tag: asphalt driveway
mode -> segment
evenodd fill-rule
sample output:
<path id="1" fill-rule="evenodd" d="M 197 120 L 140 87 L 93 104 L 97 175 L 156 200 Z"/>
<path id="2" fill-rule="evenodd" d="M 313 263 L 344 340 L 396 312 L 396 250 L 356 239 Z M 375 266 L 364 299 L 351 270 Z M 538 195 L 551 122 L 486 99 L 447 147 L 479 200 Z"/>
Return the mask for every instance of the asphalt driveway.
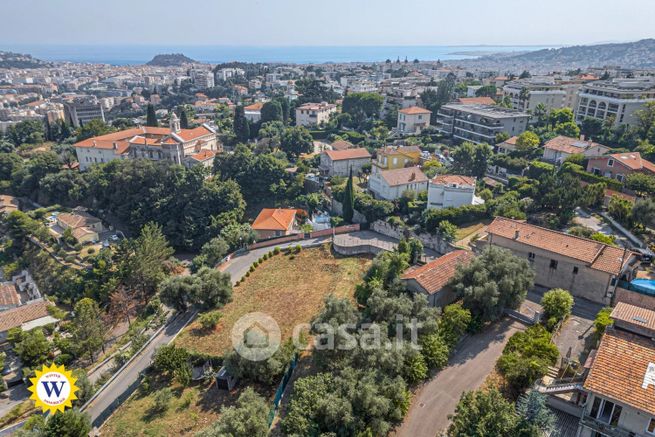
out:
<path id="1" fill-rule="evenodd" d="M 395 434 L 400 437 L 433 437 L 448 427 L 449 423 L 448 415 L 454 413 L 457 404 L 463 392 L 477 389 L 482 385 L 488 374 L 492 371 L 508 340 L 515 332 L 526 329 L 524 325 L 510 319 L 506 318 L 491 326 L 482 332 L 465 339 L 452 356 L 447 367 L 426 383 L 416 393 L 409 411 L 402 425 L 397 429 Z"/>

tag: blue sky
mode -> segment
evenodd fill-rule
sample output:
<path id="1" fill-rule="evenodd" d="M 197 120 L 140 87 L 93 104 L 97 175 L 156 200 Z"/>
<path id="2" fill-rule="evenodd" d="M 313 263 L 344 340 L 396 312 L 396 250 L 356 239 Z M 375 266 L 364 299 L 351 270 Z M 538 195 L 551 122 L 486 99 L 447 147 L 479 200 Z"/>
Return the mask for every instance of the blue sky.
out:
<path id="1" fill-rule="evenodd" d="M 516 45 L 564 45 L 616 41 L 630 41 L 654 36 L 655 0 L 541 0 L 285 0 L 88 0 L 0 0 L 0 50 L 4 44 L 94 44 L 259 45 L 433 45 L 499 44 Z"/>

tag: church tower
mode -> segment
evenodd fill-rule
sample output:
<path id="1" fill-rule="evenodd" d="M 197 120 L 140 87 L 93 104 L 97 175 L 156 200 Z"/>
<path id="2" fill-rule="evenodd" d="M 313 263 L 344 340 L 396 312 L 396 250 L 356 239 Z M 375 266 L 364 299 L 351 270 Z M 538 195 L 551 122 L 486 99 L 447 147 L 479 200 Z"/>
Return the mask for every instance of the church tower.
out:
<path id="1" fill-rule="evenodd" d="M 172 133 L 179 133 L 181 129 L 180 128 L 180 121 L 175 112 L 172 112 L 170 119 L 170 121 L 169 126 Z"/>

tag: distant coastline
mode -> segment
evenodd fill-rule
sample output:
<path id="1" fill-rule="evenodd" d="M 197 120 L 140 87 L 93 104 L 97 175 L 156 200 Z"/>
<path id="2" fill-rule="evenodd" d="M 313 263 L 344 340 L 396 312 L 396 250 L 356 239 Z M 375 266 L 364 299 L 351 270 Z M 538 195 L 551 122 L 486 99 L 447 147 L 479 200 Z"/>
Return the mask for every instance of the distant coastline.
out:
<path id="1" fill-rule="evenodd" d="M 516 53 L 555 47 L 551 46 L 491 46 L 487 45 L 471 46 L 313 46 L 198 46 L 130 45 L 110 45 L 106 46 L 88 45 L 2 45 L 0 49 L 30 54 L 35 57 L 47 61 L 61 62 L 98 63 L 117 65 L 132 65 L 145 64 L 159 53 L 181 53 L 200 62 L 216 64 L 230 61 L 303 64 L 365 62 L 383 62 L 387 59 L 413 62 L 414 58 L 424 61 L 472 59 L 491 53 Z"/>

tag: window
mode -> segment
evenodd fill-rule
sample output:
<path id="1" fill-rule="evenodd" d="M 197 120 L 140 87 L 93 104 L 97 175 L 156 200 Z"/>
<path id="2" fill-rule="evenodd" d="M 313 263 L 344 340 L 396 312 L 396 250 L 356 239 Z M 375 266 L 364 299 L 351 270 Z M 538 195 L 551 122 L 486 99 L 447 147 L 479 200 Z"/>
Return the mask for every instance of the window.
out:
<path id="1" fill-rule="evenodd" d="M 647 428 L 646 431 L 651 434 L 655 434 L 655 418 L 651 418 Z"/>
<path id="2" fill-rule="evenodd" d="M 595 397 L 592 409 L 590 413 L 591 417 L 596 418 L 598 421 L 603 422 L 612 426 L 618 426 L 619 421 L 622 411 L 622 407 L 610 401 Z"/>
<path id="3" fill-rule="evenodd" d="M 558 263 L 558 261 L 556 260 L 551 260 L 550 263 L 550 268 L 553 269 L 557 269 Z"/>
<path id="4" fill-rule="evenodd" d="M 579 270 L 580 269 L 576 266 L 574 266 L 573 269 L 573 274 L 578 274 Z"/>
<path id="5" fill-rule="evenodd" d="M 613 159 L 608 159 L 607 164 L 608 167 L 613 167 L 614 161 Z"/>
<path id="6" fill-rule="evenodd" d="M 535 258 L 535 253 L 531 252 L 529 252 L 528 256 L 529 260 L 533 261 Z"/>
<path id="7" fill-rule="evenodd" d="M 616 177 L 617 180 L 621 182 L 625 181 L 624 180 L 624 175 L 622 174 L 617 174 Z"/>

